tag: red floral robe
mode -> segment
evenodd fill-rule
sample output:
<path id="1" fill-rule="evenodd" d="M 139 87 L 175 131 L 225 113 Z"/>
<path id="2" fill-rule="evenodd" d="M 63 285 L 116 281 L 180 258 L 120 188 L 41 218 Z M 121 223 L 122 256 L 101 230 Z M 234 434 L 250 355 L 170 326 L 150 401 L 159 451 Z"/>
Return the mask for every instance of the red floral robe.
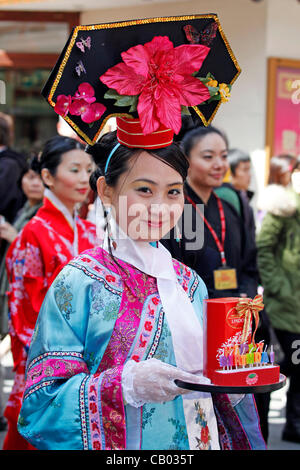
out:
<path id="1" fill-rule="evenodd" d="M 38 314 L 46 293 L 52 282 L 65 264 L 79 253 L 97 245 L 96 226 L 90 222 L 76 217 L 76 224 L 73 228 L 54 199 L 52 201 L 45 196 L 43 205 L 37 213 L 23 229 L 9 248 L 6 259 L 6 264 L 9 282 L 8 300 L 9 306 L 11 346 L 14 364 L 15 378 L 13 388 L 6 407 L 4 415 L 8 421 L 8 430 L 3 449 L 8 450 L 24 450 L 32 448 L 19 434 L 16 427 L 25 384 L 25 368 L 28 350 Z"/>

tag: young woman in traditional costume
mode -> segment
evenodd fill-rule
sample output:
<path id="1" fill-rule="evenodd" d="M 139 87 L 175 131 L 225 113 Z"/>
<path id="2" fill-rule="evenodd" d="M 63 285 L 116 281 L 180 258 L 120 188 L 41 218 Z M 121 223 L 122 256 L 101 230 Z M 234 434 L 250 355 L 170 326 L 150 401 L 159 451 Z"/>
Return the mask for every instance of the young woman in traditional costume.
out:
<path id="1" fill-rule="evenodd" d="M 14 363 L 15 381 L 4 414 L 8 422 L 8 432 L 5 439 L 4 446 L 5 450 L 29 449 L 29 444 L 17 433 L 17 421 L 24 389 L 24 376 L 28 350 L 38 313 L 47 291 L 62 266 L 79 253 L 96 245 L 96 229 L 93 224 L 76 216 L 76 204 L 83 202 L 89 189 L 89 178 L 93 168 L 93 162 L 90 156 L 83 150 L 83 146 L 73 139 L 67 137 L 55 136 L 46 143 L 39 161 L 41 175 L 46 188 L 44 194 L 43 204 L 36 214 L 25 226 L 10 246 L 6 258 L 7 272 L 9 284 L 8 299 L 11 345 Z"/>
<path id="2" fill-rule="evenodd" d="M 87 142 L 98 168 L 91 181 L 102 202 L 106 222 L 104 244 L 81 254 L 66 265 L 49 288 L 39 315 L 28 358 L 27 379 L 18 428 L 23 437 L 40 449 L 84 449 L 88 450 L 135 449 L 260 449 L 265 447 L 259 428 L 255 406 L 251 395 L 235 397 L 220 394 L 213 399 L 210 394 L 189 391 L 176 385 L 175 379 L 195 383 L 207 383 L 207 378 L 202 375 L 203 365 L 202 301 L 207 295 L 207 289 L 197 273 L 171 257 L 169 252 L 158 241 L 174 227 L 184 208 L 183 184 L 187 174 L 188 162 L 177 144 L 172 143 L 174 130 L 179 133 L 181 118 L 181 105 L 192 106 L 210 99 L 210 90 L 191 74 L 200 68 L 210 48 L 202 45 L 183 44 L 184 38 L 191 37 L 191 23 L 199 29 L 209 26 L 210 37 L 215 38 L 218 25 L 215 15 L 205 17 L 142 20 L 114 25 L 96 25 L 77 29 L 57 65 L 58 78 L 54 73 L 45 89 L 49 101 Z M 124 114 L 117 117 L 117 133 L 104 135 L 96 144 L 102 124 L 113 111 L 125 103 L 130 103 L 130 113 L 137 104 L 137 118 Z M 77 85 L 72 79 L 73 65 L 78 59 L 78 48 L 85 54 L 86 81 Z M 114 48 L 112 54 L 97 60 L 98 46 L 93 49 L 93 44 Z M 126 51 L 121 54 L 125 63 L 115 64 L 121 42 Z M 116 28 L 123 28 L 125 41 L 115 41 Z M 170 37 L 155 35 L 154 30 L 169 32 Z M 109 104 L 113 96 L 119 103 L 114 107 Z M 113 89 L 102 99 L 106 89 L 104 84 Z M 144 43 L 136 46 L 137 37 Z M 92 66 L 88 75 L 88 60 Z"/>

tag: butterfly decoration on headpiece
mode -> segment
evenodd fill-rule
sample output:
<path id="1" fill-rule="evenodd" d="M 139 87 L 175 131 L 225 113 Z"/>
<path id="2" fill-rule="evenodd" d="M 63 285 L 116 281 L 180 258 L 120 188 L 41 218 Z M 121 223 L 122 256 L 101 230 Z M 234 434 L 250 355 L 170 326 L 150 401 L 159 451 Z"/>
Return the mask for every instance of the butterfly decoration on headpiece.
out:
<path id="1" fill-rule="evenodd" d="M 77 64 L 75 68 L 75 70 L 78 76 L 81 76 L 81 73 L 85 73 L 86 75 L 86 70 L 84 66 L 82 61 L 80 60 Z"/>
<path id="2" fill-rule="evenodd" d="M 82 38 L 82 37 L 79 39 L 81 40 L 76 42 L 76 46 L 84 53 L 85 52 L 85 48 L 90 49 L 91 49 L 91 37 L 89 36 L 86 38 Z"/>
<path id="3" fill-rule="evenodd" d="M 189 24 L 183 27 L 185 33 L 187 38 L 188 42 L 192 44 L 202 44 L 207 46 L 211 46 L 212 43 L 216 36 L 217 30 L 218 30 L 218 26 L 216 22 L 212 22 L 200 32 L 193 26 Z"/>

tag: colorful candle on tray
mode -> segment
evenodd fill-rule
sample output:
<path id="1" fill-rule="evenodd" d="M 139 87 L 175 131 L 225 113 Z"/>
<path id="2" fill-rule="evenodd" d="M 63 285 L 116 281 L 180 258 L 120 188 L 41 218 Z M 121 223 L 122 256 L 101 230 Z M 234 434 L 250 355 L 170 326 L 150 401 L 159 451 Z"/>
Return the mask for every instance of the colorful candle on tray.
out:
<path id="1" fill-rule="evenodd" d="M 242 367 L 245 367 L 247 362 L 247 358 L 246 354 L 242 354 L 240 357 L 241 359 L 241 363 Z"/>
<path id="2" fill-rule="evenodd" d="M 253 366 L 254 360 L 253 345 L 251 349 L 249 349 L 249 353 L 245 356 L 247 356 L 247 364 Z"/>
<path id="3" fill-rule="evenodd" d="M 234 366 L 233 362 L 234 364 L 233 354 L 233 350 L 232 350 L 228 357 L 228 364 L 231 369 L 232 369 L 233 364 Z"/>
<path id="4" fill-rule="evenodd" d="M 259 366 L 261 362 L 261 352 L 257 351 L 255 352 L 254 353 L 254 362 L 256 366 Z"/>
<path id="5" fill-rule="evenodd" d="M 267 350 L 267 346 L 266 346 L 264 351 L 262 353 L 261 362 L 262 364 L 266 364 L 270 361 L 269 360 L 268 354 L 266 350 Z"/>
<path id="6" fill-rule="evenodd" d="M 223 371 L 226 367 L 228 363 L 227 358 L 224 354 L 220 356 L 219 359 L 220 367 L 224 368 L 223 369 Z"/>
<path id="7" fill-rule="evenodd" d="M 240 354 L 239 350 L 239 346 L 236 344 L 234 347 L 234 364 L 236 368 L 238 365 L 238 359 Z"/>

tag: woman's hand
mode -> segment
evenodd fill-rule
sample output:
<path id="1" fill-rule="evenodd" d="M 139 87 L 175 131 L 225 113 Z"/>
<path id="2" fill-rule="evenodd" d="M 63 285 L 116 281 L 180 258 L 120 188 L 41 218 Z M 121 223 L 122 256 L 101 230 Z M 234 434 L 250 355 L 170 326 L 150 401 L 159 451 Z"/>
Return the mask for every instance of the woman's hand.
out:
<path id="1" fill-rule="evenodd" d="M 176 379 L 192 383 L 210 383 L 210 380 L 203 376 L 198 376 L 184 371 L 178 368 L 154 358 L 139 362 L 131 360 L 126 363 L 124 367 L 122 377 L 123 397 L 128 404 L 135 407 L 141 406 L 145 403 L 161 403 L 173 400 L 176 396 L 192 392 L 190 390 L 179 388 L 174 381 Z"/>

